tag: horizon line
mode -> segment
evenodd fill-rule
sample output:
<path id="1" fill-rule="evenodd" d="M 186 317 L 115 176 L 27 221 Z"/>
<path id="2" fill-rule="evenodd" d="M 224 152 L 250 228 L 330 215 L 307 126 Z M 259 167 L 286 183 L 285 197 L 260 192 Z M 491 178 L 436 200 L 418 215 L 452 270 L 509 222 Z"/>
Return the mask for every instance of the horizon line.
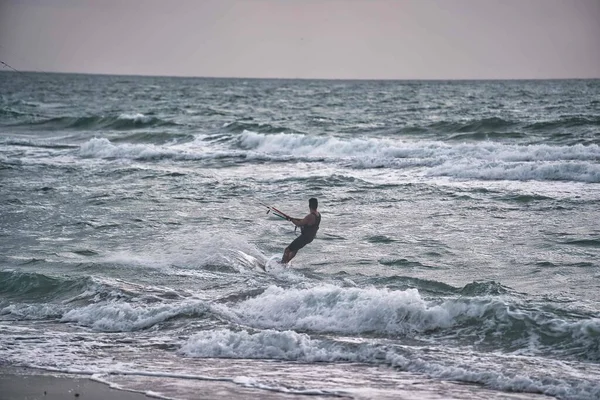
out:
<path id="1" fill-rule="evenodd" d="M 20 73 L 33 74 L 51 74 L 74 75 L 129 77 L 154 78 L 171 78 L 194 79 L 206 79 L 253 80 L 302 80 L 306 81 L 310 80 L 315 81 L 537 81 L 560 80 L 600 80 L 600 76 L 596 77 L 563 77 L 541 78 L 526 78 L 522 77 L 518 78 L 314 78 L 296 77 L 292 78 L 288 77 L 264 77 L 242 76 L 213 76 L 191 75 L 176 75 L 154 74 L 110 73 L 78 72 L 52 71 L 26 70 L 12 70 L 0 69 L 0 73 L 11 73 L 16 74 Z"/>

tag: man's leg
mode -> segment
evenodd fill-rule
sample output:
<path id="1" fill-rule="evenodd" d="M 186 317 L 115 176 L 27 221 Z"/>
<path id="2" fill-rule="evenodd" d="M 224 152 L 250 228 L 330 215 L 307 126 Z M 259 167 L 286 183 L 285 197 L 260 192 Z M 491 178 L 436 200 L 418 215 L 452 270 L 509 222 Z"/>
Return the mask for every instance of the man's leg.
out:
<path id="1" fill-rule="evenodd" d="M 298 251 L 290 251 L 289 253 L 289 257 L 287 261 L 288 264 L 295 256 L 297 252 Z"/>
<path id="2" fill-rule="evenodd" d="M 282 263 L 286 264 L 292 259 L 293 259 L 299 249 L 303 248 L 308 242 L 305 236 L 301 235 L 295 239 L 284 251 L 282 259 Z"/>
<path id="3" fill-rule="evenodd" d="M 285 264 L 286 264 L 294 258 L 297 252 L 297 250 L 295 251 L 291 251 L 288 246 L 288 248 L 285 249 L 284 252 L 281 262 Z"/>
<path id="4" fill-rule="evenodd" d="M 289 260 L 289 254 L 290 252 L 289 247 L 286 247 L 284 251 L 284 253 L 281 260 L 281 263 L 286 264 Z"/>

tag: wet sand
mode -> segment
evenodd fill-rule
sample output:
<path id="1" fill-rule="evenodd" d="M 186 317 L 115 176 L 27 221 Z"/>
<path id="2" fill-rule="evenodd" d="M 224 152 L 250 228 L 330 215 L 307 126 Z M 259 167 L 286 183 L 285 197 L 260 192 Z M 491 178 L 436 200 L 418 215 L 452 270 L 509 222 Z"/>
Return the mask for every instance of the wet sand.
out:
<path id="1" fill-rule="evenodd" d="M 114 389 L 105 384 L 91 380 L 89 377 L 58 377 L 46 375 L 24 375 L 13 373 L 7 373 L 0 371 L 0 399 L 5 400 L 66 400 L 70 399 L 93 400 L 104 400 L 108 399 L 121 400 L 139 400 L 152 398 L 144 394 Z"/>

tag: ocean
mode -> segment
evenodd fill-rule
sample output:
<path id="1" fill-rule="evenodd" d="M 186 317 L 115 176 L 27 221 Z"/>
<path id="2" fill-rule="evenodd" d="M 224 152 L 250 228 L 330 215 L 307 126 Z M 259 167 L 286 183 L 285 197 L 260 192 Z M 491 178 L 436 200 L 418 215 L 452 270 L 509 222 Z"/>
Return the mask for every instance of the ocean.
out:
<path id="1" fill-rule="evenodd" d="M 355 81 L 177 78 L 4 72 L 0 74 L 0 369 L 25 369 L 53 375 L 83 375 L 119 388 L 169 399 L 224 398 L 477 399 L 600 399 L 600 80 L 496 81 Z M 264 202 L 298 218 L 308 214 L 308 198 L 317 197 L 322 220 L 317 237 L 286 268 L 276 262 L 297 234 L 292 224 L 267 212 Z"/>

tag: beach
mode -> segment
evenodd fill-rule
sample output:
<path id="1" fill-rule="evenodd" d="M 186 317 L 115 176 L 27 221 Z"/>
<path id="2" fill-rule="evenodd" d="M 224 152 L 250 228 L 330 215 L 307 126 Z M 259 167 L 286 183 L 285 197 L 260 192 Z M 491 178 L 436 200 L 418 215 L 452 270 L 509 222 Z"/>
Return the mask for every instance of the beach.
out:
<path id="1" fill-rule="evenodd" d="M 106 399 L 125 400 L 136 400 L 150 398 L 143 394 L 113 389 L 107 385 L 102 383 L 96 382 L 85 376 L 77 376 L 71 377 L 63 375 L 59 376 L 32 374 L 32 371 L 18 370 L 13 370 L 9 372 L 0 371 L 0 387 L 2 392 L 0 397 L 5 400 L 52 400 L 77 399 L 102 400 Z"/>

